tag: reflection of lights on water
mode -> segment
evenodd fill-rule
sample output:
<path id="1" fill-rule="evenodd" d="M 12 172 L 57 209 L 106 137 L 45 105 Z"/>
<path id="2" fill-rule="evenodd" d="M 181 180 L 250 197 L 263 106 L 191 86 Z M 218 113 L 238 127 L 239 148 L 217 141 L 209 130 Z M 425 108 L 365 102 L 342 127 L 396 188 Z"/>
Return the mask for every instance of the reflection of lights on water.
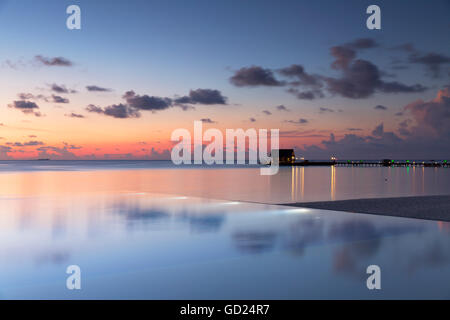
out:
<path id="1" fill-rule="evenodd" d="M 183 200 L 188 199 L 188 197 L 182 196 L 178 197 L 173 197 L 168 199 L 177 200 Z"/>
<path id="2" fill-rule="evenodd" d="M 292 214 L 301 213 L 310 213 L 311 211 L 310 209 L 304 208 L 294 208 L 296 209 L 291 209 L 283 210 L 282 213 Z"/>
<path id="3" fill-rule="evenodd" d="M 236 205 L 240 204 L 240 202 L 234 201 L 235 202 L 230 202 L 222 203 L 225 205 Z"/>

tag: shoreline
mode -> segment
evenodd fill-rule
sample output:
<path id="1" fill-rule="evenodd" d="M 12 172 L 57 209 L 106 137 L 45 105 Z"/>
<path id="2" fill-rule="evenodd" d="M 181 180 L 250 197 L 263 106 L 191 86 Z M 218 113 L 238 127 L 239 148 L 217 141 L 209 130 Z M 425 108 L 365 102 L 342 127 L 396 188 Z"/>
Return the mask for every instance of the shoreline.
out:
<path id="1" fill-rule="evenodd" d="M 439 221 L 450 221 L 450 195 L 439 195 L 435 196 L 414 196 L 390 198 L 370 198 L 346 200 L 313 202 L 295 203 L 283 203 L 282 205 L 307 208 L 350 212 L 355 213 L 379 215 Z"/>

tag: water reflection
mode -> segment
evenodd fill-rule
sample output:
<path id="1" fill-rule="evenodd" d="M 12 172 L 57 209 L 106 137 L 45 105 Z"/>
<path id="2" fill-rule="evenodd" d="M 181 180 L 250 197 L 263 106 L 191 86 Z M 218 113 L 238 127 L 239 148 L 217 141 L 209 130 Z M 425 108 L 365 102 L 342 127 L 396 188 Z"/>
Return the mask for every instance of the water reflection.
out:
<path id="1" fill-rule="evenodd" d="M 282 167 L 276 176 L 261 176 L 259 169 L 247 168 L 207 169 L 194 167 L 190 169 L 159 168 L 134 170 L 64 171 L 57 172 L 48 171 L 0 173 L 0 197 L 4 199 L 18 197 L 48 196 L 78 194 L 94 194 L 131 192 L 135 193 L 152 192 L 211 198 L 270 203 L 321 201 L 363 198 L 446 194 L 450 188 L 450 170 L 446 168 L 414 168 L 408 172 L 404 167 Z M 26 208 L 25 213 L 31 212 Z M 23 222 L 28 223 L 26 217 Z"/>
<path id="2" fill-rule="evenodd" d="M 417 292 L 425 297 L 449 297 L 448 284 L 441 279 L 450 277 L 450 242 L 449 223 L 375 216 L 277 206 L 152 194 L 144 192 L 122 192 L 91 195 L 83 194 L 0 199 L 0 280 L 3 297 L 10 298 L 224 298 L 360 298 L 367 297 L 364 284 L 366 277 L 365 268 L 370 264 L 379 264 L 389 277 L 390 286 L 397 288 L 393 297 L 387 289 L 380 296 L 403 298 Z M 65 288 L 65 268 L 70 264 L 78 264 L 82 269 L 86 288 L 76 296 Z M 421 281 L 411 282 L 412 278 Z"/>

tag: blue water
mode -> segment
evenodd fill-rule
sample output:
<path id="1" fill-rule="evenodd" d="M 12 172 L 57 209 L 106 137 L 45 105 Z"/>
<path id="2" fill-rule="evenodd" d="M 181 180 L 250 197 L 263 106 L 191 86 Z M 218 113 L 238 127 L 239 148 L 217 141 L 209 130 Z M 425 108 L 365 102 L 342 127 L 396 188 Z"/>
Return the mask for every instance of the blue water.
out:
<path id="1" fill-rule="evenodd" d="M 410 195 L 448 194 L 450 189 L 450 168 L 407 168 L 283 167 L 276 176 L 261 176 L 258 168 L 242 167 L 174 167 L 170 162 L 148 161 L 1 161 L 0 169 L 0 298 L 11 299 L 272 299 L 329 298 L 333 299 L 362 298 L 450 298 L 450 223 L 289 207 L 270 204 L 285 202 Z M 382 289 L 374 291 L 366 288 L 366 268 L 373 263 L 381 268 Z M 67 269 L 71 264 L 81 267 L 81 290 L 67 290 Z"/>
<path id="2" fill-rule="evenodd" d="M 95 195 L 78 194 L 4 199 L 0 201 L 0 297 L 7 299 L 271 299 L 424 298 L 450 298 L 450 223 L 276 206 L 145 193 L 104 193 Z M 81 290 L 67 290 L 66 285 L 66 267 L 76 264 L 81 270 Z M 381 268 L 381 290 L 368 290 L 366 267 L 375 264 Z"/>

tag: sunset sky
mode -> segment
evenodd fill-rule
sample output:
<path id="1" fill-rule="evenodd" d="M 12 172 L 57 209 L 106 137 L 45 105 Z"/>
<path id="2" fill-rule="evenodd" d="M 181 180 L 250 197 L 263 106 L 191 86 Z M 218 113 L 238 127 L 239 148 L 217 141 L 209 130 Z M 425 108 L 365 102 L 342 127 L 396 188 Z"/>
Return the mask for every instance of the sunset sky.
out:
<path id="1" fill-rule="evenodd" d="M 0 160 L 48 158 L 55 159 L 169 159 L 171 132 L 178 128 L 193 129 L 193 121 L 203 119 L 205 128 L 257 128 L 280 128 L 282 147 L 296 148 L 296 155 L 312 158 L 327 158 L 332 155 L 342 158 L 393 158 L 442 159 L 450 157 L 450 1 L 377 1 L 197 0 L 64 1 L 0 0 Z M 82 30 L 66 29 L 66 8 L 73 3 L 79 5 L 82 13 Z M 372 4 L 380 5 L 382 16 L 382 30 L 368 30 L 366 8 Z"/>

